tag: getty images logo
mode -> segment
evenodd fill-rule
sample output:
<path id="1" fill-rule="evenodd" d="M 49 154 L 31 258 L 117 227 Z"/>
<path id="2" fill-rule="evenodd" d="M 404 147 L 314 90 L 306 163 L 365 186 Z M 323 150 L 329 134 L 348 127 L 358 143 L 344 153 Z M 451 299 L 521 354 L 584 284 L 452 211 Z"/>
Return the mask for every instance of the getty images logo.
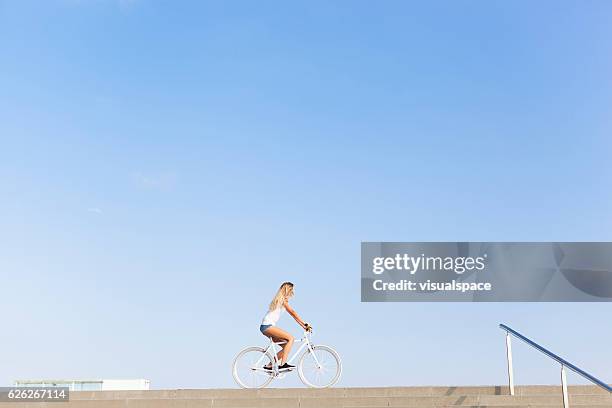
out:
<path id="1" fill-rule="evenodd" d="M 457 257 L 425 256 L 425 253 L 415 257 L 405 253 L 403 254 L 397 254 L 393 257 L 374 257 L 372 263 L 372 272 L 378 276 L 386 271 L 401 270 L 406 271 L 413 276 L 419 271 L 452 271 L 457 274 L 461 274 L 472 271 L 482 271 L 486 267 L 485 262 L 487 258 L 487 254 L 477 257 Z"/>

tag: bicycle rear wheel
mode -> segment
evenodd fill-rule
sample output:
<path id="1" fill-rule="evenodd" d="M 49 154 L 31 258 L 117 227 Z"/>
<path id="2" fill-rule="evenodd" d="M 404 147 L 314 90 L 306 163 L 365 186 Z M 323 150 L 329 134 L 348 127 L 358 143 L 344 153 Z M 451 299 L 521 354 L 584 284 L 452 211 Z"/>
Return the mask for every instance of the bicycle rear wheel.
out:
<path id="1" fill-rule="evenodd" d="M 273 357 L 264 349 L 260 347 L 250 347 L 241 351 L 234 360 L 232 367 L 232 374 L 238 385 L 244 388 L 262 388 L 268 385 L 272 380 L 274 375 L 272 370 L 265 370 L 264 366 L 273 366 Z"/>
<path id="2" fill-rule="evenodd" d="M 315 388 L 325 388 L 334 385 L 340 377 L 342 369 L 341 361 L 337 352 L 330 347 L 322 345 L 312 345 L 312 353 L 309 349 L 301 355 L 298 365 L 298 373 L 300 378 L 305 385 Z"/>

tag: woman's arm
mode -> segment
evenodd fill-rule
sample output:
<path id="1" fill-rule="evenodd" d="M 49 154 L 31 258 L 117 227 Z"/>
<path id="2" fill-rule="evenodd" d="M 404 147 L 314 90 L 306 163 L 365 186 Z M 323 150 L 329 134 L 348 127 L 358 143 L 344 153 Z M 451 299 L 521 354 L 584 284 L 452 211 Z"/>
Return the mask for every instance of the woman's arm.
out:
<path id="1" fill-rule="evenodd" d="M 289 305 L 288 301 L 284 301 L 284 306 L 287 311 L 296 321 L 305 331 L 309 327 L 299 316 L 293 308 Z"/>

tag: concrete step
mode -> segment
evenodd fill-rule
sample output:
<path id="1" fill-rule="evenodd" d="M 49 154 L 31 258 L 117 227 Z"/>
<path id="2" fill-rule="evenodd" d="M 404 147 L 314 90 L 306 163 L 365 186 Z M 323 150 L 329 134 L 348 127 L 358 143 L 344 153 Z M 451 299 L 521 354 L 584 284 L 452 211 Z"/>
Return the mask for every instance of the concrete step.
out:
<path id="1" fill-rule="evenodd" d="M 75 400 L 112 399 L 157 399 L 161 398 L 182 399 L 223 399 L 284 398 L 307 397 L 312 398 L 379 397 L 443 396 L 503 395 L 509 395 L 508 386 L 464 386 L 436 387 L 430 386 L 428 387 L 364 387 L 320 389 L 298 388 L 271 388 L 256 390 L 228 389 L 189 389 L 167 390 L 129 391 L 71 392 L 71 399 Z M 515 386 L 515 396 L 546 395 L 559 396 L 562 388 L 558 385 L 538 385 L 536 386 Z M 569 387 L 569 395 L 610 395 L 605 390 L 595 386 L 578 385 Z"/>
<path id="2" fill-rule="evenodd" d="M 0 408 L 180 408 L 379 408 L 384 407 L 407 408 L 448 408 L 452 407 L 495 408 L 562 408 L 561 390 L 559 386 L 522 386 L 516 388 L 517 395 L 509 396 L 505 387 L 497 386 L 462 387 L 394 387 L 311 389 L 303 388 L 250 390 L 228 389 L 178 390 L 125 391 L 101 392 L 74 392 L 70 394 L 71 401 L 66 403 L 32 403 L 28 402 L 10 403 L 0 403 Z M 569 390 L 571 408 L 612 408 L 612 395 L 596 387 L 586 386 L 571 386 Z"/>
<path id="3" fill-rule="evenodd" d="M 88 401 L 84 400 L 61 403 L 56 402 L 52 403 L 0 403 L 1 408 L 215 408 L 219 407 L 232 408 L 262 408 L 266 407 L 277 408 L 296 408 L 313 406 L 308 403 L 291 401 L 286 401 L 282 399 L 268 400 L 248 400 L 244 399 L 236 400 L 193 400 L 185 399 L 181 400 L 163 399 L 148 400 L 143 398 L 136 400 L 104 400 Z M 563 408 L 562 403 L 548 404 L 535 404 L 529 401 L 495 404 L 473 404 L 469 403 L 451 404 L 426 403 L 414 401 L 408 404 L 372 405 L 359 401 L 356 405 L 351 401 L 336 401 L 323 398 L 318 400 L 316 406 L 318 408 L 378 408 L 382 407 L 407 408 L 449 408 L 453 407 L 476 408 Z M 606 402 L 604 403 L 589 403 L 583 404 L 571 403 L 571 408 L 612 408 L 612 403 Z"/>
<path id="4" fill-rule="evenodd" d="M 262 408 L 266 407 L 275 408 L 376 408 L 384 407 L 405 408 L 447 408 L 452 407 L 493 408 L 563 408 L 563 403 L 544 401 L 536 402 L 528 398 L 517 401 L 502 400 L 478 401 L 470 400 L 470 397 L 453 401 L 446 398 L 426 400 L 420 399 L 407 399 L 401 396 L 400 398 L 384 402 L 379 400 L 357 399 L 337 400 L 330 398 L 308 399 L 303 400 L 279 398 L 273 399 L 261 399 L 251 400 L 247 399 L 229 400 L 189 399 L 147 399 L 125 400 L 75 400 L 65 403 L 23 403 L 0 403 L 1 408 L 219 408 Z M 598 401 L 571 402 L 571 407 L 588 408 L 612 408 L 612 401 Z"/>

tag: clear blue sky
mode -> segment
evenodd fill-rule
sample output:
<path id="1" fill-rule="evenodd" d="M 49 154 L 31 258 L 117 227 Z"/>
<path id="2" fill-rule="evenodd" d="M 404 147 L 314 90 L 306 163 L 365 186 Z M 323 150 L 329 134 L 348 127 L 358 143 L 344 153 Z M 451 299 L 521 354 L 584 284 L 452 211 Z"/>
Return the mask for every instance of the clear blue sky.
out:
<path id="1" fill-rule="evenodd" d="M 504 321 L 606 380 L 612 382 L 610 304 L 360 304 L 360 241 L 489 240 L 612 240 L 611 148 L 612 120 L 612 4 L 608 1 L 476 1 L 418 2 L 392 1 L 225 2 L 129 0 L 0 1 L 0 304 L 3 326 L 0 336 L 0 385 L 19 378 L 59 377 L 150 378 L 154 387 L 232 387 L 230 360 L 241 347 L 263 341 L 257 326 L 277 286 L 286 279 L 296 283 L 295 308 L 317 328 L 316 340 L 336 346 L 344 358 L 343 385 L 504 384 L 505 378 L 503 333 L 496 326 Z M 518 383 L 558 383 L 558 366 L 517 344 L 516 371 Z M 299 331 L 285 315 L 280 325 Z M 295 378 L 275 385 L 295 385 Z"/>

